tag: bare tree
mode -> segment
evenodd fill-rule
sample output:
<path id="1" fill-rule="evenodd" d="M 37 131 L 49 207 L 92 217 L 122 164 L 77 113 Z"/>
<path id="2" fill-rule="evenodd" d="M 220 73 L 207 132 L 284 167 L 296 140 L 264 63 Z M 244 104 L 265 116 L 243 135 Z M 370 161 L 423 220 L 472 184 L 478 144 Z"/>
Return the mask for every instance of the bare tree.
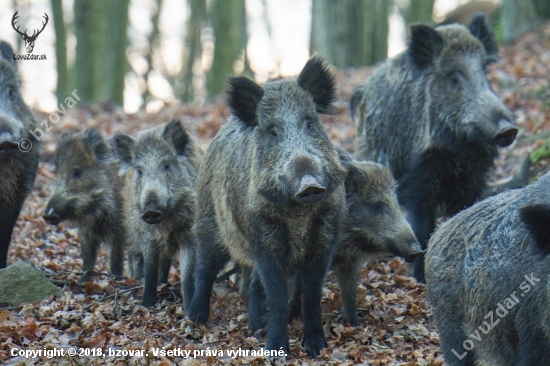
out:
<path id="1" fill-rule="evenodd" d="M 62 0 L 53 0 L 51 1 L 56 41 L 55 45 L 56 57 L 57 80 L 56 95 L 58 100 L 62 100 L 68 95 L 69 87 L 69 80 L 67 60 L 66 33 L 66 28 L 64 20 L 62 5 Z"/>
<path id="2" fill-rule="evenodd" d="M 336 67 L 351 67 L 365 65 L 370 65 L 383 60 L 387 57 L 387 43 L 389 27 L 389 13 L 393 1 L 389 0 L 332 0 L 328 1 L 312 1 L 312 20 L 310 52 L 321 54 Z"/>
<path id="3" fill-rule="evenodd" d="M 518 38 L 522 33 L 536 29 L 539 25 L 540 21 L 537 15 L 534 4 L 532 0 L 523 0 L 519 1 L 513 0 L 502 0 L 500 23 L 502 31 L 502 42 L 509 42 Z"/>
<path id="4" fill-rule="evenodd" d="M 207 88 L 209 96 L 216 96 L 221 94 L 225 88 L 225 81 L 228 75 L 234 75 L 234 62 L 242 55 L 247 42 L 246 33 L 246 23 L 245 0 L 213 0 L 210 13 L 210 17 L 215 39 L 213 64 L 207 76 Z"/>
<path id="5" fill-rule="evenodd" d="M 109 1 L 107 9 L 107 24 L 105 64 L 105 79 L 103 84 L 102 99 L 111 101 L 122 106 L 123 104 L 124 81 L 126 72 L 128 69 L 128 65 L 126 57 L 126 49 L 128 40 L 127 35 L 129 0 L 119 0 L 115 1 Z"/>

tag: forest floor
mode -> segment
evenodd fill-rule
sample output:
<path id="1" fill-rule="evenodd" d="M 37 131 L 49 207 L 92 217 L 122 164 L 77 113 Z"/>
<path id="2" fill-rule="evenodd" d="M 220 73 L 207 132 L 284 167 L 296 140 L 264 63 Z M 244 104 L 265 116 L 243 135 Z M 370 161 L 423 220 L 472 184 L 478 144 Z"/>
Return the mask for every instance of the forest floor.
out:
<path id="1" fill-rule="evenodd" d="M 160 289 L 161 301 L 151 310 L 139 305 L 142 290 L 134 280 L 115 281 L 106 276 L 82 285 L 76 282 L 82 265 L 76 231 L 65 223 L 55 227 L 46 225 L 41 216 L 52 191 L 54 178 L 51 155 L 61 134 L 90 127 L 99 128 L 105 136 L 118 132 L 134 133 L 176 117 L 206 146 L 229 115 L 222 100 L 199 107 L 168 104 L 155 114 L 138 113 L 127 116 L 119 109 L 100 104 L 75 107 L 46 134 L 43 156 L 35 188 L 25 204 L 14 232 L 8 263 L 24 261 L 46 271 L 47 276 L 63 289 L 64 296 L 13 308 L 0 308 L 0 362 L 8 365 L 47 364 L 191 365 L 244 364 L 345 365 L 362 363 L 368 365 L 443 365 L 438 336 L 425 295 L 425 287 L 407 276 L 407 265 L 398 259 L 368 264 L 361 273 L 357 299 L 362 325 L 355 328 L 347 326 L 343 319 L 339 292 L 332 274 L 328 276 L 322 298 L 322 316 L 328 346 L 315 361 L 309 358 L 301 344 L 301 322 L 295 320 L 288 328 L 291 351 L 288 361 L 258 357 L 231 357 L 227 351 L 257 350 L 264 344 L 256 339 L 247 328 L 247 309 L 231 280 L 225 280 L 215 285 L 212 300 L 212 312 L 208 326 L 196 326 L 184 316 L 179 295 L 179 273 L 172 267 L 168 284 Z M 496 92 L 514 113 L 520 130 L 517 141 L 509 148 L 503 150 L 491 178 L 492 182 L 503 182 L 519 169 L 520 160 L 550 136 L 550 23 L 536 32 L 527 34 L 514 44 L 502 47 L 502 62 L 491 67 L 488 76 Z M 349 120 L 348 103 L 352 90 L 363 83 L 372 73 L 372 67 L 337 72 L 339 92 L 338 115 L 323 118 L 333 140 L 352 152 L 356 126 Z M 149 356 L 68 357 L 50 360 L 45 357 L 33 360 L 9 356 L 13 346 L 21 349 L 66 348 L 101 348 L 105 354 L 109 350 L 144 350 Z M 191 357 L 155 356 L 151 350 L 156 347 L 191 351 Z M 106 251 L 101 251 L 96 270 L 106 273 Z M 48 118 L 46 114 L 37 112 L 38 121 Z"/>

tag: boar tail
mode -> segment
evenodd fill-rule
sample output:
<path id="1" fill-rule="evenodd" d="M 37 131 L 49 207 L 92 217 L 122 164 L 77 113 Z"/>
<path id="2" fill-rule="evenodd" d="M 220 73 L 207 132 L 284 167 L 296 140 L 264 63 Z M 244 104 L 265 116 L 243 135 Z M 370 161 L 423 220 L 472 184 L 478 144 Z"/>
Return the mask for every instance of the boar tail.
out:
<path id="1" fill-rule="evenodd" d="M 366 88 L 365 85 L 364 85 L 357 87 L 352 94 L 350 102 L 350 111 L 351 117 L 353 122 L 355 122 L 355 114 L 356 110 L 362 99 Z"/>

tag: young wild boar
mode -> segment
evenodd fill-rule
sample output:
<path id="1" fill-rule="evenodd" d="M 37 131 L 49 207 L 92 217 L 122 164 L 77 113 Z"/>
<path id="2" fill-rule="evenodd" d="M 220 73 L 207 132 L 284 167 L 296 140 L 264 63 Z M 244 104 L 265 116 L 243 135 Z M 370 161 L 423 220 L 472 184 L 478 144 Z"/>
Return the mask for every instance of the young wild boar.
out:
<path id="1" fill-rule="evenodd" d="M 354 327 L 360 324 L 356 307 L 356 292 L 359 271 L 368 258 L 396 255 L 402 257 L 409 262 L 414 261 L 422 252 L 421 248 L 408 223 L 401 212 L 396 195 L 396 186 L 390 171 L 385 167 L 377 163 L 356 161 L 341 154 L 347 171 L 345 183 L 347 212 L 342 227 L 342 236 L 332 262 L 332 268 L 335 270 L 342 298 L 345 319 Z"/>
<path id="2" fill-rule="evenodd" d="M 447 365 L 550 365 L 550 194 L 550 172 L 538 181 L 520 190 L 511 190 L 489 198 L 461 212 L 440 226 L 431 238 L 426 255 L 426 269 L 427 293 L 440 334 L 441 345 Z"/>
<path id="3" fill-rule="evenodd" d="M 353 326 L 360 325 L 356 305 L 356 293 L 358 277 L 361 268 L 368 259 L 381 258 L 390 255 L 400 256 L 411 263 L 423 252 L 411 229 L 400 209 L 395 191 L 396 187 L 392 176 L 388 169 L 382 165 L 372 162 L 362 162 L 353 160 L 347 152 L 340 148 L 339 153 L 343 165 L 347 171 L 345 183 L 347 212 L 342 225 L 342 235 L 332 261 L 332 268 L 336 274 L 341 294 L 344 310 L 344 318 Z M 290 320 L 299 316 L 301 312 L 300 305 L 301 288 L 299 284 L 295 284 L 295 290 L 290 306 Z M 246 280 L 241 283 L 246 286 Z"/>
<path id="4" fill-rule="evenodd" d="M 321 318 L 320 304 L 324 279 L 338 239 L 340 223 L 345 208 L 344 171 L 334 147 L 317 114 L 330 112 L 335 93 L 334 77 L 327 64 L 318 56 L 308 61 L 298 77 L 269 82 L 262 87 L 244 77 L 230 78 L 229 83 L 228 102 L 232 115 L 210 144 L 198 180 L 198 193 L 195 232 L 197 239 L 196 289 L 189 313 L 189 318 L 206 324 L 210 311 L 210 297 L 215 277 L 231 257 L 240 265 L 255 269 L 258 274 L 249 287 L 249 328 L 255 331 L 262 326 L 261 317 L 269 307 L 266 350 L 290 352 L 286 327 L 289 313 L 286 280 L 295 271 L 302 284 L 304 308 L 303 343 L 309 355 L 315 357 L 326 345 Z"/>
<path id="5" fill-rule="evenodd" d="M 356 153 L 359 159 L 377 161 L 380 154 L 387 155 L 392 173 L 398 184 L 398 198 L 421 245 L 425 248 L 438 216 L 450 216 L 473 204 L 484 190 L 486 178 L 498 153 L 497 148 L 510 145 L 514 140 L 517 132 L 511 112 L 503 105 L 491 88 L 485 74 L 485 67 L 498 59 L 498 48 L 485 17 L 478 14 L 468 28 L 457 24 L 434 28 L 423 25 L 411 26 L 411 43 L 406 51 L 383 64 L 367 83 L 354 91 L 350 104 L 358 122 L 357 128 Z M 424 277 L 422 255 L 415 263 L 415 277 L 422 282 Z"/>
<path id="6" fill-rule="evenodd" d="M 56 178 L 54 191 L 47 205 L 43 218 L 49 225 L 57 225 L 62 221 L 67 220 L 76 225 L 81 241 L 81 247 L 83 262 L 83 271 L 82 282 L 93 278 L 89 271 L 93 271 L 95 264 L 98 250 L 102 242 L 110 245 L 110 269 L 112 274 L 118 277 L 123 276 L 123 254 L 126 237 L 123 222 L 122 197 L 121 192 L 123 182 L 118 175 L 118 164 L 114 162 L 112 151 L 98 131 L 90 128 L 83 132 L 70 135 L 63 135 L 58 144 L 55 154 L 55 170 Z"/>
<path id="7" fill-rule="evenodd" d="M 21 83 L 13 56 L 14 52 L 10 45 L 0 40 L 0 268 L 5 268 L 7 264 L 7 255 L 13 229 L 25 200 L 33 187 L 38 167 L 40 142 L 31 136 L 31 132 L 39 126 L 29 109 L 25 104 L 20 93 Z"/>
<path id="8" fill-rule="evenodd" d="M 144 274 L 144 289 L 142 301 L 143 306 L 153 306 L 157 299 L 157 283 L 166 281 L 172 258 L 180 251 L 180 266 L 182 281 L 182 293 L 186 310 L 193 295 L 194 281 L 193 274 L 195 251 L 195 241 L 191 231 L 195 211 L 196 189 L 196 181 L 202 153 L 196 143 L 176 119 L 167 123 L 139 133 L 136 138 L 120 133 L 114 135 L 113 141 L 121 166 L 121 173 L 126 175 L 125 193 L 125 216 L 127 231 L 132 244 L 130 262 L 133 276 L 140 277 Z"/>

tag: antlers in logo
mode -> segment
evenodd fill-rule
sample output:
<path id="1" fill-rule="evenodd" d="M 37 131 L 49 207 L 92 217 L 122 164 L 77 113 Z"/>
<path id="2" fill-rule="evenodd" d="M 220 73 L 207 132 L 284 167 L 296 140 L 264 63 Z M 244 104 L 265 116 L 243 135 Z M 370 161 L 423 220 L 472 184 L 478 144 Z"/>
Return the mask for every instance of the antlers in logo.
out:
<path id="1" fill-rule="evenodd" d="M 34 30 L 32 35 L 30 36 L 25 32 L 27 32 L 26 28 L 23 33 L 19 31 L 19 25 L 16 29 L 16 20 L 19 16 L 18 15 L 18 11 L 16 11 L 12 18 L 12 26 L 16 32 L 20 34 L 22 38 L 25 42 L 25 45 L 27 53 L 32 53 L 34 46 L 36 40 L 38 36 L 44 29 L 48 22 L 49 18 L 45 12 L 44 19 L 45 17 L 45 22 L 42 22 L 43 26 L 41 30 Z"/>

